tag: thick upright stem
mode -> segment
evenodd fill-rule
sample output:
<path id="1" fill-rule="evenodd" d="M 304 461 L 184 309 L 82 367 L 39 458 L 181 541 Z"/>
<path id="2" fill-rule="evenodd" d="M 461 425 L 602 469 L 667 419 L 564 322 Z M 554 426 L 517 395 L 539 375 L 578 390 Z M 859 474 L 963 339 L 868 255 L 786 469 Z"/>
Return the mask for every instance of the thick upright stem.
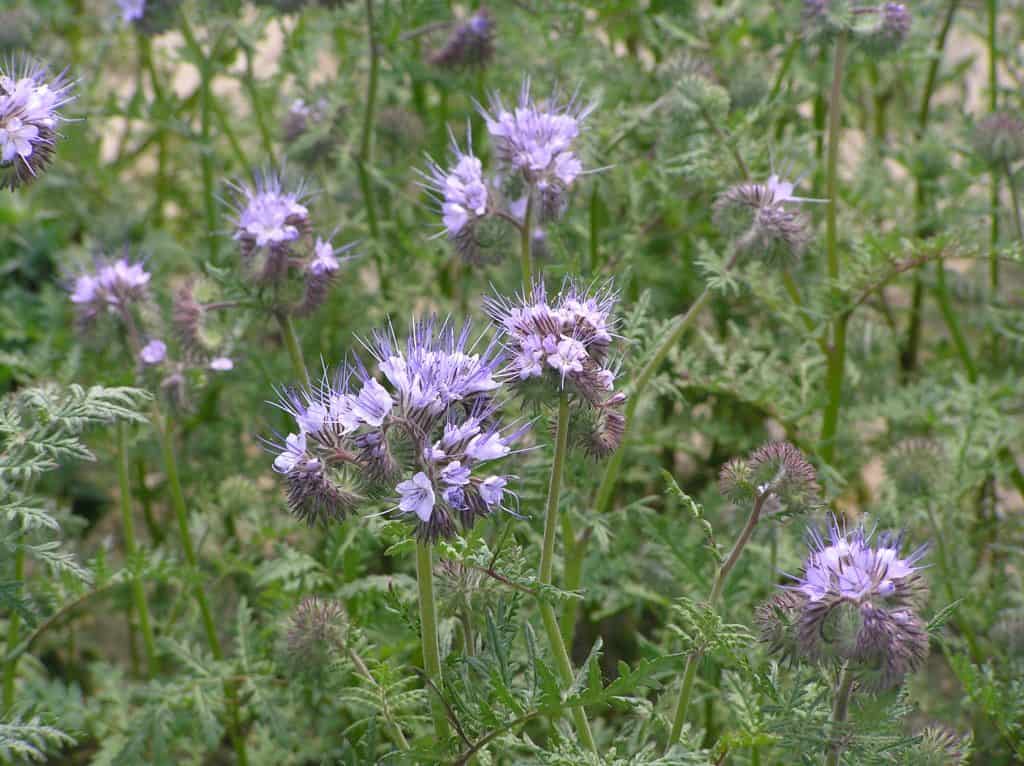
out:
<path id="1" fill-rule="evenodd" d="M 437 696 L 443 688 L 442 671 L 437 630 L 437 616 L 433 584 L 432 557 L 432 547 L 430 543 L 417 540 L 417 551 L 416 566 L 419 595 L 419 611 L 421 626 L 421 636 L 424 670 L 438 692 L 430 691 L 430 704 L 436 737 L 443 743 L 449 736 L 450 730 L 443 701 Z"/>
<path id="2" fill-rule="evenodd" d="M 842 737 L 839 730 L 846 722 L 850 698 L 853 687 L 854 678 L 848 667 L 844 665 L 838 681 L 833 704 L 831 740 L 826 753 L 825 766 L 839 766 L 841 757 L 842 745 Z"/>
<path id="3" fill-rule="evenodd" d="M 557 535 L 561 481 L 567 454 L 568 435 L 570 414 L 568 394 L 564 392 L 560 395 L 555 442 L 555 449 L 552 461 L 546 508 L 544 536 L 537 580 L 543 585 L 552 584 L 555 539 Z M 542 600 L 540 607 L 542 618 L 558 673 L 563 686 L 567 688 L 571 686 L 575 676 L 554 609 L 548 602 Z M 585 747 L 596 753 L 597 749 L 585 712 L 581 707 L 573 707 L 572 715 L 577 734 Z"/>
<path id="4" fill-rule="evenodd" d="M 127 441 L 127 424 L 119 423 L 117 430 L 118 474 L 124 550 L 126 556 L 129 560 L 135 557 L 137 549 L 134 527 Z M 150 677 L 158 672 L 158 661 L 143 580 L 133 573 L 131 582 L 134 608 L 137 615 Z"/>
<path id="5" fill-rule="evenodd" d="M 520 231 L 520 255 L 522 287 L 524 297 L 529 294 L 532 284 L 532 253 L 533 223 L 535 202 L 533 190 L 528 190 L 526 209 Z"/>
<path id="6" fill-rule="evenodd" d="M 998 44 L 997 30 L 998 0 L 988 0 L 988 32 L 987 36 L 988 54 L 988 82 L 989 110 L 994 113 L 998 106 L 998 80 L 997 76 Z M 990 204 L 991 226 L 991 237 L 989 257 L 990 287 L 994 297 L 997 293 L 999 280 L 999 261 L 997 252 L 999 235 L 999 175 L 994 171 L 991 175 L 991 200 Z"/>
<path id="7" fill-rule="evenodd" d="M 200 613 L 209 649 L 215 660 L 223 660 L 223 652 L 212 613 L 202 582 L 198 580 L 198 559 L 192 541 L 189 525 L 188 511 L 181 484 L 173 439 L 173 422 L 170 415 L 154 411 L 153 419 L 161 439 L 162 455 L 171 502 L 177 521 L 182 549 L 188 565 L 197 579 L 193 593 Z M 233 744 L 238 766 L 245 766 L 248 762 L 245 741 L 241 730 L 239 702 L 235 685 L 225 681 L 224 690 L 230 718 L 228 728 Z"/>
<path id="8" fill-rule="evenodd" d="M 278 311 L 275 315 L 279 325 L 283 341 L 287 349 L 296 379 L 308 388 L 311 384 L 308 370 L 305 364 L 300 344 L 292 322 L 289 316 L 282 311 Z"/>
<path id="9" fill-rule="evenodd" d="M 374 255 L 382 290 L 385 290 L 385 278 L 381 246 L 378 240 L 380 236 L 375 197 L 369 171 L 373 161 L 374 133 L 379 71 L 379 48 L 376 34 L 373 7 L 373 0 L 365 0 L 366 27 L 369 61 L 369 68 L 358 156 L 356 160 L 357 174 L 366 214 L 369 232 L 373 241 Z"/>
<path id="10" fill-rule="evenodd" d="M 841 33 L 836 41 L 834 56 L 828 120 L 828 149 L 826 175 L 826 190 L 828 202 L 826 225 L 826 254 L 828 274 L 833 290 L 840 275 L 837 223 L 838 185 L 838 161 L 841 125 L 842 84 L 847 41 L 846 33 Z M 842 390 L 845 365 L 846 333 L 848 314 L 843 313 L 834 320 L 826 375 L 827 401 L 823 415 L 821 437 L 821 457 L 827 463 L 831 463 L 834 457 L 836 435 L 842 398 Z"/>
<path id="11" fill-rule="evenodd" d="M 722 593 L 726 581 L 750 539 L 759 520 L 763 504 L 770 494 L 766 491 L 757 496 L 745 525 L 729 554 L 716 573 L 708 601 L 709 605 L 714 608 Z M 697 667 L 703 655 L 702 651 L 698 650 L 691 653 L 687 659 L 674 712 L 669 738 L 665 750 L 666 754 L 678 741 L 685 722 L 695 680 Z"/>

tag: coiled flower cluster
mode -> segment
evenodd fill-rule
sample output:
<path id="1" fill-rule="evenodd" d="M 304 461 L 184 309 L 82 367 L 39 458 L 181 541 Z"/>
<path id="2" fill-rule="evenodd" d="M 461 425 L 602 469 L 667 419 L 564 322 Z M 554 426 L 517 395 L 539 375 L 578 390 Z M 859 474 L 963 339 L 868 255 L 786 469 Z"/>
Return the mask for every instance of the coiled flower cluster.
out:
<path id="1" fill-rule="evenodd" d="M 795 184 L 773 174 L 764 183 L 744 182 L 729 188 L 716 199 L 713 208 L 714 221 L 725 234 L 734 238 L 737 250 L 742 253 L 754 253 L 770 264 L 786 264 L 798 261 L 810 239 L 810 231 L 807 219 L 791 206 L 798 203 L 823 201 L 794 196 Z"/>
<path id="2" fill-rule="evenodd" d="M 506 107 L 497 95 L 492 96 L 490 111 L 480 108 L 501 166 L 496 174 L 488 179 L 481 162 L 473 153 L 471 136 L 464 152 L 452 138 L 452 163 L 445 167 L 430 159 L 423 184 L 436 198 L 442 212 L 443 232 L 461 256 L 472 261 L 478 260 L 489 239 L 482 230 L 482 225 L 489 220 L 503 220 L 519 227 L 548 222 L 561 216 L 567 207 L 568 193 L 579 177 L 585 173 L 577 148 L 584 121 L 594 108 L 594 104 L 582 105 L 575 97 L 561 104 L 556 97 L 542 101 L 533 100 L 528 78 L 523 84 L 516 107 Z"/>
<path id="3" fill-rule="evenodd" d="M 865 4 L 849 0 L 803 0 L 803 19 L 809 37 L 819 36 L 830 37 L 841 32 L 849 32 L 857 42 L 872 54 L 881 55 L 894 52 L 902 46 L 909 34 L 913 17 L 905 4 L 896 2 L 871 3 Z"/>
<path id="4" fill-rule="evenodd" d="M 492 14 L 485 8 L 480 8 L 467 19 L 455 26 L 444 45 L 430 56 L 430 61 L 433 65 L 446 69 L 483 68 L 490 62 L 494 54 L 495 21 Z"/>
<path id="5" fill-rule="evenodd" d="M 882 690 L 899 684 L 905 675 L 919 667 L 927 655 L 929 642 L 925 624 L 917 614 L 928 594 L 918 564 L 926 552 L 923 546 L 904 556 L 902 535 L 881 534 L 872 542 L 872 535 L 860 527 L 848 532 L 833 522 L 827 541 L 814 531 L 810 532 L 810 552 L 801 575 L 794 578 L 795 582 L 759 608 L 758 617 L 763 639 L 776 651 L 792 659 L 845 662 L 857 673 L 858 681 L 867 688 Z"/>
<path id="6" fill-rule="evenodd" d="M 71 84 L 61 75 L 48 80 L 46 70 L 41 65 L 26 62 L 20 65 L 7 65 L 0 63 L 0 186 L 13 190 L 34 180 L 51 163 L 58 136 L 58 125 L 63 119 L 59 110 L 71 100 Z"/>
<path id="7" fill-rule="evenodd" d="M 520 295 L 511 300 L 499 294 L 485 299 L 485 309 L 495 326 L 501 330 L 509 359 L 503 371 L 505 378 L 530 398 L 542 400 L 557 392 L 567 391 L 578 395 L 592 419 L 589 423 L 583 418 L 580 424 L 584 430 L 577 438 L 590 453 L 599 457 L 607 456 L 618 447 L 626 426 L 622 410 L 626 395 L 615 392 L 616 370 L 609 357 L 616 322 L 614 311 L 618 296 L 610 282 L 590 290 L 571 280 L 565 281 L 558 293 L 550 297 L 542 281 L 536 280 L 529 295 Z"/>
<path id="8" fill-rule="evenodd" d="M 500 408 L 494 396 L 500 386 L 497 376 L 501 359 L 498 343 L 473 339 L 468 323 L 460 329 L 431 319 L 415 323 L 406 341 L 400 344 L 391 330 L 376 333 L 367 345 L 381 373 L 372 376 L 358 357 L 310 389 L 283 391 L 279 405 L 293 416 L 296 427 L 277 448 L 274 469 L 286 478 L 289 509 L 309 525 L 342 519 L 368 497 L 390 495 L 397 500 L 394 510 L 415 520 L 417 538 L 432 540 L 455 535 L 455 519 L 469 529 L 478 518 L 500 510 L 513 511 L 515 496 L 506 488 L 512 477 L 494 472 L 490 464 L 508 455 L 525 428 L 506 429 L 500 422 Z"/>

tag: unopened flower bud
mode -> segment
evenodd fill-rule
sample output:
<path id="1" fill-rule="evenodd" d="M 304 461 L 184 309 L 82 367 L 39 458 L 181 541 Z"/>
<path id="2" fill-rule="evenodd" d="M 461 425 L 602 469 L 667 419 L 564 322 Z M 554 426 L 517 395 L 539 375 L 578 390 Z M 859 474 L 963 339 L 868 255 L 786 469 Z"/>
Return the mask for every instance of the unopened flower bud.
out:
<path id="1" fill-rule="evenodd" d="M 490 62 L 494 54 L 495 23 L 492 14 L 485 8 L 481 8 L 470 17 L 456 26 L 443 47 L 430 57 L 430 63 L 439 67 L 449 69 L 483 68 Z"/>
<path id="2" fill-rule="evenodd" d="M 303 599 L 292 614 L 288 626 L 286 641 L 287 656 L 293 668 L 300 671 L 319 672 L 345 647 L 348 631 L 348 619 L 343 606 L 335 601 L 314 597 Z"/>
<path id="3" fill-rule="evenodd" d="M 1024 121 L 1014 112 L 1004 110 L 991 113 L 981 120 L 975 127 L 972 142 L 976 153 L 985 163 L 1001 169 L 1024 157 Z"/>

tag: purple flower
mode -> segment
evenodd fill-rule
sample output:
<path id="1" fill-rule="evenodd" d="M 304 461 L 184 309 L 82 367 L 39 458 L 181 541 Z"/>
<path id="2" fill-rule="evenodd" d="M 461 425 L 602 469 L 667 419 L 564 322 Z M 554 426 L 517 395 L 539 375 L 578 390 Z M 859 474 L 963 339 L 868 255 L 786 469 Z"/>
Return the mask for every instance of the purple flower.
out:
<path id="1" fill-rule="evenodd" d="M 485 308 L 494 324 L 504 330 L 504 341 L 511 360 L 504 371 L 509 378 L 522 381 L 550 374 L 558 389 L 563 389 L 569 383 L 594 405 L 605 403 L 614 381 L 614 372 L 606 365 L 615 321 L 612 314 L 618 297 L 610 283 L 588 292 L 572 281 L 565 282 L 558 294 L 549 298 L 543 284 L 537 281 L 529 296 L 520 296 L 514 301 L 498 296 L 485 299 Z"/>
<path id="2" fill-rule="evenodd" d="M 60 108 L 71 100 L 71 86 L 61 75 L 47 82 L 46 71 L 41 65 L 24 62 L 17 72 L 14 65 L 0 64 L 0 186 L 14 190 L 17 186 L 31 182 L 51 161 L 58 136 L 57 129 L 61 119 Z"/>
<path id="3" fill-rule="evenodd" d="M 307 267 L 310 273 L 316 276 L 323 276 L 335 273 L 340 267 L 340 262 L 336 255 L 336 250 L 330 242 L 321 238 L 317 238 L 314 248 L 314 257 L 309 263 Z"/>
<path id="4" fill-rule="evenodd" d="M 582 105 L 573 98 L 563 105 L 554 97 L 546 101 L 534 101 L 530 94 L 530 82 L 528 78 L 523 82 L 517 106 L 508 109 L 497 95 L 492 96 L 490 112 L 480 108 L 500 161 L 514 173 L 519 175 L 529 187 L 528 191 L 539 203 L 539 220 L 543 222 L 559 217 L 566 207 L 566 192 L 584 171 L 575 149 L 583 122 L 594 108 L 594 104 Z"/>
<path id="5" fill-rule="evenodd" d="M 443 468 L 440 473 L 441 480 L 446 484 L 453 486 L 463 486 L 469 483 L 471 474 L 471 470 L 468 466 L 464 466 L 460 461 L 456 460 L 450 463 Z"/>
<path id="6" fill-rule="evenodd" d="M 310 460 L 306 448 L 307 444 L 305 432 L 288 435 L 283 449 L 274 460 L 273 466 L 276 471 L 287 474 L 299 467 L 304 467 Z"/>
<path id="7" fill-rule="evenodd" d="M 462 152 L 453 136 L 451 141 L 454 164 L 447 170 L 428 158 L 428 173 L 422 173 L 425 188 L 429 189 L 440 203 L 444 232 L 460 255 L 471 261 L 476 260 L 479 254 L 479 245 L 475 231 L 476 225 L 486 217 L 489 211 L 489 193 L 480 160 L 472 154 L 472 138 L 469 138 L 467 152 Z"/>
<path id="8" fill-rule="evenodd" d="M 264 173 L 256 176 L 253 184 L 238 184 L 234 187 L 238 196 L 233 239 L 239 242 L 242 255 L 247 258 L 260 253 L 266 255 L 260 276 L 263 281 L 278 281 L 284 277 L 288 269 L 287 257 L 291 246 L 309 229 L 309 210 L 302 204 L 303 192 L 301 183 L 294 191 L 285 190 L 281 178 L 273 173 Z"/>
<path id="9" fill-rule="evenodd" d="M 126 25 L 142 19 L 146 8 L 146 0 L 116 0 L 121 10 L 122 20 Z"/>
<path id="10" fill-rule="evenodd" d="M 97 261 L 94 272 L 81 274 L 74 279 L 70 291 L 70 300 L 76 307 L 82 319 L 91 320 L 104 310 L 123 311 L 127 306 L 144 298 L 151 276 L 145 269 L 141 262 L 133 262 L 124 257 L 113 261 Z"/>
<path id="11" fill-rule="evenodd" d="M 401 498 L 398 508 L 404 513 L 413 513 L 424 523 L 429 522 L 434 509 L 435 499 L 432 483 L 425 473 L 419 471 L 411 479 L 399 483 L 396 488 Z"/>
<path id="12" fill-rule="evenodd" d="M 479 492 L 485 503 L 489 506 L 500 506 L 503 498 L 507 481 L 506 477 L 496 476 L 490 476 L 482 482 L 479 487 Z"/>
<path id="13" fill-rule="evenodd" d="M 143 363 L 149 365 L 159 364 L 165 359 L 167 348 L 165 343 L 158 339 L 152 339 L 140 350 L 140 357 Z"/>
<path id="14" fill-rule="evenodd" d="M 228 357 L 216 357 L 209 362 L 209 369 L 216 371 L 229 371 L 233 369 L 234 363 L 232 359 Z"/>

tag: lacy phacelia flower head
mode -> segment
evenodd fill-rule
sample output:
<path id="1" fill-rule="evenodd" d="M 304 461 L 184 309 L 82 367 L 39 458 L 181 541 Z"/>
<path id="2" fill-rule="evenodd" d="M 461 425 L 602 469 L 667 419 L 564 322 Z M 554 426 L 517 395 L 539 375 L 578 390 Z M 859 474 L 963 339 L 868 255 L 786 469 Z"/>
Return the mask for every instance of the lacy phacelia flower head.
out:
<path id="1" fill-rule="evenodd" d="M 802 214 L 792 208 L 795 203 L 823 201 L 793 195 L 795 184 L 773 174 L 763 183 L 744 182 L 727 189 L 714 202 L 713 215 L 715 222 L 724 233 L 735 239 L 735 245 L 740 252 L 753 252 L 769 263 L 792 263 L 801 256 L 810 238 L 808 223 Z"/>
<path id="2" fill-rule="evenodd" d="M 440 67 L 449 69 L 480 68 L 485 67 L 494 56 L 494 45 L 495 23 L 493 17 L 486 8 L 481 8 L 467 19 L 456 26 L 443 47 L 431 56 L 430 63 Z"/>
<path id="3" fill-rule="evenodd" d="M 582 105 L 574 98 L 563 104 L 558 104 L 555 98 L 544 101 L 533 101 L 530 92 L 530 82 L 527 78 L 523 84 L 518 103 L 514 108 L 507 108 L 497 96 L 492 97 L 491 112 L 481 109 L 500 160 L 511 170 L 519 175 L 529 188 L 535 190 L 540 204 L 541 220 L 554 217 L 564 208 L 564 194 L 584 171 L 575 148 L 583 123 L 594 108 L 594 104 Z"/>
<path id="4" fill-rule="evenodd" d="M 720 470 L 719 487 L 722 494 L 735 504 L 746 504 L 761 501 L 763 515 L 789 516 L 814 510 L 821 505 L 820 489 L 815 469 L 799 449 L 788 442 L 770 442 L 758 448 L 748 458 L 731 460 Z"/>
<path id="5" fill-rule="evenodd" d="M 46 70 L 37 64 L 25 63 L 19 66 L 0 64 L 0 186 L 12 190 L 35 179 L 51 162 L 58 133 L 58 126 L 62 119 L 59 109 L 71 100 L 70 85 L 61 75 L 47 82 Z"/>
<path id="6" fill-rule="evenodd" d="M 237 207 L 233 238 L 239 243 L 243 257 L 248 259 L 255 256 L 263 258 L 263 262 L 258 265 L 259 278 L 265 282 L 274 282 L 284 278 L 288 268 L 288 257 L 293 246 L 310 229 L 309 210 L 302 204 L 303 192 L 301 183 L 293 192 L 285 190 L 280 177 L 272 173 L 266 173 L 257 176 L 253 185 L 241 184 L 235 186 L 238 196 Z"/>
<path id="7" fill-rule="evenodd" d="M 94 319 L 102 310 L 121 311 L 131 304 L 144 298 L 151 276 L 144 268 L 142 262 L 133 262 L 124 257 L 111 261 L 98 261 L 94 271 L 80 274 L 73 280 L 70 290 L 70 299 L 82 320 L 88 321 Z"/>
<path id="8" fill-rule="evenodd" d="M 925 552 L 925 546 L 903 556 L 901 535 L 881 534 L 874 540 L 861 528 L 846 532 L 834 522 L 827 542 L 815 532 L 810 533 L 811 551 L 802 573 L 787 590 L 793 597 L 772 602 L 774 612 L 784 611 L 777 624 L 771 621 L 769 611 L 763 611 L 762 632 L 773 645 L 795 645 L 797 655 L 812 660 L 831 660 L 850 663 L 863 687 L 877 689 L 890 688 L 922 663 L 928 652 L 928 633 L 917 612 L 925 598 L 926 590 L 918 564 Z M 781 625 L 792 631 L 784 637 L 779 632 Z M 776 632 L 764 628 L 770 624 Z"/>
<path id="9" fill-rule="evenodd" d="M 434 194 L 441 206 L 444 233 L 460 255 L 471 262 L 477 261 L 480 254 L 480 247 L 476 229 L 478 223 L 485 219 L 489 211 L 488 185 L 484 177 L 481 161 L 472 154 L 472 139 L 469 139 L 467 152 L 462 152 L 453 136 L 452 141 L 453 165 L 448 169 L 441 168 L 434 160 L 429 160 L 429 174 L 422 174 L 425 180 L 424 186 Z"/>
<path id="10" fill-rule="evenodd" d="M 875 8 L 865 9 L 864 15 L 873 17 L 873 21 L 860 35 L 860 43 L 873 55 L 886 55 L 894 52 L 902 46 L 910 32 L 912 17 L 910 12 L 904 4 L 896 2 L 885 2 Z"/>
<path id="11" fill-rule="evenodd" d="M 507 432 L 501 428 L 492 395 L 499 386 L 495 376 L 500 359 L 494 342 L 477 349 L 482 340 L 472 337 L 468 324 L 458 331 L 449 324 L 426 320 L 415 324 L 407 340 L 400 344 L 391 329 L 377 333 L 367 345 L 382 375 L 375 378 L 358 359 L 308 391 L 285 391 L 279 404 L 295 419 L 296 431 L 286 437 L 274 462 L 274 469 L 287 477 L 290 508 L 296 515 L 312 523 L 345 516 L 362 497 L 385 494 L 396 498 L 395 510 L 415 520 L 418 536 L 430 540 L 454 534 L 456 517 L 468 528 L 476 518 L 500 509 L 511 510 L 507 476 L 491 472 L 489 464 L 508 455 L 523 429 Z"/>

